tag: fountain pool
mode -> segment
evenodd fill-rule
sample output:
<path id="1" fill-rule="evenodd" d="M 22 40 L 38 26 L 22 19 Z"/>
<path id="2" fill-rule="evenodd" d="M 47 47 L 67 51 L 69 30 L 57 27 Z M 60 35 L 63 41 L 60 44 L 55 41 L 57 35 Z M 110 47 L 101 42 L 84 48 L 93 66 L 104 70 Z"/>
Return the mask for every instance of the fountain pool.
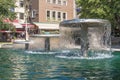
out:
<path id="1" fill-rule="evenodd" d="M 112 52 L 111 49 L 111 44 L 110 35 L 111 31 L 110 24 L 107 20 L 95 19 L 89 19 L 89 20 L 82 19 L 80 20 L 69 20 L 61 23 L 60 26 L 61 33 L 60 36 L 60 49 L 57 49 L 59 50 L 53 52 L 49 51 L 37 51 L 39 52 L 33 51 L 27 51 L 19 49 L 0 49 L 0 80 L 120 80 L 120 52 Z"/>
<path id="2" fill-rule="evenodd" d="M 29 53 L 25 51 L 21 50 L 4 49 L 0 49 L 0 80 L 120 80 L 120 52 L 114 52 L 112 53 L 114 56 L 110 58 L 98 59 L 72 59 L 60 58 L 54 57 L 57 55 L 55 54 L 48 54 L 48 52 L 45 53 L 47 54 L 42 54 L 39 52 L 35 54 Z"/>

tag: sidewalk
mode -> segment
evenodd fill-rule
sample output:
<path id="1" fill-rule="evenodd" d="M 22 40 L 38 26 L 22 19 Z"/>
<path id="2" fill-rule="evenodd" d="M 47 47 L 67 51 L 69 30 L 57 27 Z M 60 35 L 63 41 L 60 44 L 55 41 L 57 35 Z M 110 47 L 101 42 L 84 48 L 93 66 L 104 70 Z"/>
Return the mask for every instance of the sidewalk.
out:
<path id="1" fill-rule="evenodd" d="M 11 48 L 13 43 L 14 42 L 0 42 L 0 48 Z"/>

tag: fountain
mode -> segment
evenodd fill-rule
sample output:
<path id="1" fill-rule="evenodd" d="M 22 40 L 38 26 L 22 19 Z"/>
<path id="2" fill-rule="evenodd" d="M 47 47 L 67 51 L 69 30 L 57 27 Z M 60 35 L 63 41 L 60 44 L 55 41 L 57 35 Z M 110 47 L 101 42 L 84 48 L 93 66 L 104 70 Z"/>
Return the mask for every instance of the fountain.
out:
<path id="1" fill-rule="evenodd" d="M 47 53 L 52 51 L 51 49 L 51 45 L 54 45 L 49 41 L 53 41 L 50 39 L 55 38 L 59 39 L 59 49 L 58 47 L 55 51 L 54 49 L 54 54 L 56 54 L 56 57 L 65 58 L 69 58 L 86 59 L 95 59 L 108 58 L 112 57 L 111 52 L 111 25 L 109 21 L 108 20 L 98 19 L 74 19 L 72 20 L 67 20 L 60 23 L 60 35 L 58 34 L 36 34 L 31 37 L 42 39 L 43 38 L 44 40 L 42 41 L 44 42 L 39 42 L 41 44 L 35 43 L 34 45 L 40 45 L 42 44 L 41 43 L 45 43 L 41 45 L 43 45 L 44 45 L 42 53 L 45 54 L 43 53 L 47 54 Z M 26 51 L 29 53 L 41 53 L 41 51 L 39 50 L 37 51 Z M 53 44 L 56 45 L 56 43 Z M 57 44 L 58 46 L 58 43 Z"/>
<path id="2" fill-rule="evenodd" d="M 104 53 L 104 56 L 109 54 L 111 54 L 111 36 L 110 38 L 111 32 L 111 25 L 109 21 L 101 19 L 75 19 L 71 20 L 67 20 L 60 23 L 60 34 L 61 32 L 60 39 L 60 43 L 63 43 L 61 44 L 60 44 L 61 50 L 66 53 L 66 49 L 68 53 L 67 55 L 70 57 L 71 56 L 77 56 L 88 57 L 92 55 L 92 57 L 95 56 L 95 57 L 99 55 L 100 56 L 99 54 L 103 55 Z M 62 55 L 64 55 L 63 53 Z"/>
<path id="3" fill-rule="evenodd" d="M 45 39 L 44 42 L 45 43 L 44 46 L 44 51 L 49 52 L 50 51 L 51 43 L 50 45 L 50 40 L 51 38 L 55 38 L 59 37 L 59 34 L 35 34 L 31 36 L 33 37 L 44 38 Z"/>
<path id="4" fill-rule="evenodd" d="M 0 80 L 120 80 L 120 52 L 112 52 L 111 54 L 111 48 L 110 31 L 111 33 L 110 25 L 109 21 L 100 19 L 77 19 L 73 20 L 70 20 L 64 21 L 60 23 L 60 36 L 58 35 L 35 35 L 34 38 L 38 37 L 38 43 L 34 44 L 42 45 L 42 43 L 45 43 L 43 48 L 46 50 L 43 52 L 36 52 L 34 55 L 33 52 L 27 52 L 23 50 L 19 49 L 0 49 Z M 60 46 L 60 51 L 58 50 L 53 53 L 49 54 L 48 53 L 52 45 L 50 45 L 50 41 L 53 41 L 52 37 L 53 38 L 58 39 L 59 36 Z M 42 41 L 39 40 L 43 37 Z M 68 60 L 71 59 L 72 57 L 72 60 Z M 110 56 L 113 55 L 115 56 Z M 57 58 L 60 57 L 62 58 Z"/>

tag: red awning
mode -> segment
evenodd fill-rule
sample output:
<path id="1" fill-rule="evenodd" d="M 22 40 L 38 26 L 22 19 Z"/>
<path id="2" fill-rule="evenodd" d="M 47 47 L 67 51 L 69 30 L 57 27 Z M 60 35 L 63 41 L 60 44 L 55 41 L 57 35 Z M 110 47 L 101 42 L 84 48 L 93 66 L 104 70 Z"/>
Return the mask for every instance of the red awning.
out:
<path id="1" fill-rule="evenodd" d="M 7 18 L 3 20 L 4 21 L 2 22 L 11 23 L 11 20 L 8 18 Z"/>
<path id="2" fill-rule="evenodd" d="M 21 31 L 17 30 L 16 33 L 21 33 L 26 31 Z"/>
<path id="3" fill-rule="evenodd" d="M 17 28 L 23 28 L 23 26 L 19 23 L 13 22 L 12 24 Z"/>
<path id="4" fill-rule="evenodd" d="M 11 22 L 18 23 L 19 23 L 19 20 L 16 19 Z"/>
<path id="5" fill-rule="evenodd" d="M 12 20 L 9 20 L 11 19 L 7 18 L 3 20 L 4 22 L 12 24 L 17 28 L 23 28 L 23 26 L 18 22 L 20 21 L 16 19 Z"/>
<path id="6" fill-rule="evenodd" d="M 0 30 L 1 33 L 11 33 L 13 31 L 4 30 Z"/>
<path id="7" fill-rule="evenodd" d="M 3 20 L 3 22 L 12 23 L 19 23 L 19 20 L 15 19 L 13 20 L 9 20 L 11 19 L 7 18 Z"/>
<path id="8" fill-rule="evenodd" d="M 12 33 L 12 31 L 2 30 L 0 30 L 0 33 Z M 14 32 L 19 33 L 26 32 L 23 30 L 17 30 Z"/>

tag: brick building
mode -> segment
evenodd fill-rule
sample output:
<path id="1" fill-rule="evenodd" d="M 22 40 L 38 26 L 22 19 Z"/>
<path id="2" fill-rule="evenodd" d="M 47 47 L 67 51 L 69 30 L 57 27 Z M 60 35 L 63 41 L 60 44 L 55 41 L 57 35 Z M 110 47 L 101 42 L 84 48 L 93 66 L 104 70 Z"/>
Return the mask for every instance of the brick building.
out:
<path id="1" fill-rule="evenodd" d="M 28 0 L 29 4 L 28 8 L 29 16 L 31 20 L 31 22 L 32 22 L 38 26 L 39 30 L 40 33 L 52 31 L 58 31 L 59 29 L 59 22 L 65 20 L 72 19 L 76 17 L 75 8 L 75 0 Z M 25 11 L 26 13 L 25 6 L 25 1 L 23 0 L 16 0 L 16 3 L 15 3 L 17 7 L 13 10 L 15 11 L 17 15 L 16 16 L 19 23 L 23 25 L 21 26 L 25 26 L 26 22 L 25 21 L 26 17 L 25 19 L 26 16 Z M 33 25 L 27 25 L 31 27 Z"/>
<path id="2" fill-rule="evenodd" d="M 72 19 L 75 17 L 75 4 L 74 0 L 32 0 L 31 3 L 32 11 L 33 15 L 32 13 L 33 22 L 58 22 L 63 20 Z"/>
<path id="3" fill-rule="evenodd" d="M 72 19 L 76 17 L 75 8 L 75 0 L 31 0 L 31 6 L 30 4 L 31 8 L 31 13 L 32 11 L 31 17 L 33 22 L 39 27 L 40 31 L 45 30 L 43 31 L 59 30 L 59 22 L 65 20 Z"/>

